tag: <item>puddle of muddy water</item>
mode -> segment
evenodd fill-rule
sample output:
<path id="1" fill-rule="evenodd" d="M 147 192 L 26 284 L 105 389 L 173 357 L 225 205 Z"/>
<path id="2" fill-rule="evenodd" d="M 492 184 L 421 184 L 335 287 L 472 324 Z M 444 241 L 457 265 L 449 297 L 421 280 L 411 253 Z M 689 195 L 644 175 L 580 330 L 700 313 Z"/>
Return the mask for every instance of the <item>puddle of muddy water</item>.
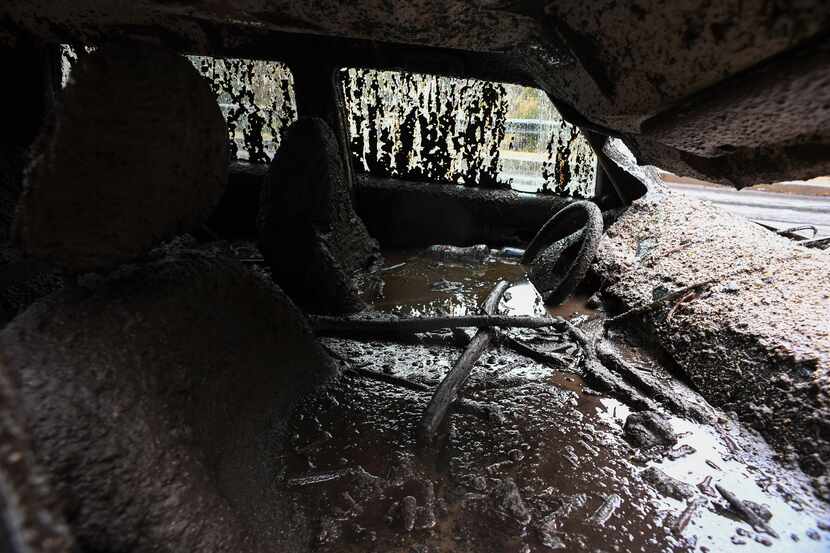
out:
<path id="1" fill-rule="evenodd" d="M 595 315 L 597 311 L 587 306 L 589 294 L 577 293 L 561 305 L 552 307 L 544 306 L 532 283 L 527 280 L 525 267 L 516 262 L 495 258 L 482 263 L 468 263 L 443 261 L 421 255 L 416 252 L 386 253 L 387 266 L 391 268 L 384 272 L 384 298 L 374 304 L 375 309 L 404 316 L 464 315 L 478 312 L 480 306 L 497 282 L 502 279 L 513 283 L 502 304 L 502 313 L 515 315 L 546 313 L 567 317 L 577 314 L 587 316 Z"/>
<path id="2" fill-rule="evenodd" d="M 623 425 L 630 412 L 628 405 L 588 390 L 578 375 L 544 366 L 505 349 L 492 350 L 481 357 L 463 391 L 465 398 L 501 410 L 501 423 L 467 414 L 452 414 L 437 446 L 426 449 L 415 444 L 416 426 L 434 388 L 456 360 L 461 350 L 445 343 L 404 345 L 388 342 L 327 339 L 324 343 L 353 366 L 404 378 L 428 387 L 418 392 L 351 374 L 299 406 L 290 420 L 292 440 L 281 481 L 313 528 L 314 548 L 319 551 L 436 552 L 517 552 L 581 551 L 658 552 L 683 551 L 775 551 L 814 552 L 830 550 L 830 533 L 818 521 L 830 519 L 825 506 L 812 498 L 804 475 L 780 468 L 764 441 L 723 417 L 717 428 L 674 417 L 669 421 L 681 438 L 671 451 L 641 451 L 625 442 Z M 468 266 L 413 256 L 386 254 L 390 265 L 400 265 L 385 273 L 385 299 L 375 306 L 377 310 L 403 315 L 464 314 L 474 312 L 499 279 L 515 281 L 501 305 L 502 313 L 537 314 L 546 310 L 520 265 L 496 260 Z M 738 519 L 714 489 L 715 484 L 768 508 L 773 514 L 769 524 L 780 536 L 772 539 Z M 653 466 L 691 487 L 695 497 L 684 501 L 664 497 L 640 476 L 643 470 Z M 602 317 L 579 297 L 552 312 L 567 317 Z M 678 519 L 696 505 L 683 532 L 676 530 Z"/>

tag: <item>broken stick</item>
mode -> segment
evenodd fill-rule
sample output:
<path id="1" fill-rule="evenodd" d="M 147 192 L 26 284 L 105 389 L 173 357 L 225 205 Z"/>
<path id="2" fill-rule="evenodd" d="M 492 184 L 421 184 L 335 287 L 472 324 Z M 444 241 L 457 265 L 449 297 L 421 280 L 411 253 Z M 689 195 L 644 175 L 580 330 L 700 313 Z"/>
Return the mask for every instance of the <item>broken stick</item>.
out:
<path id="1" fill-rule="evenodd" d="M 639 315 L 647 313 L 666 302 L 671 300 L 678 299 L 692 292 L 716 282 L 719 279 L 709 279 L 704 281 L 680 288 L 664 295 L 648 304 L 630 309 L 617 316 L 607 319 L 604 324 L 606 328 L 613 326 L 636 315 Z"/>
<path id="2" fill-rule="evenodd" d="M 365 319 L 342 317 L 313 315 L 308 317 L 316 335 L 373 335 L 415 333 L 457 328 L 471 327 L 538 328 L 564 325 L 561 318 L 553 317 L 473 315 L 463 316 L 416 317 L 390 319 Z"/>
<path id="3" fill-rule="evenodd" d="M 715 488 L 726 500 L 735 512 L 746 522 L 756 530 L 765 532 L 776 539 L 780 536 L 757 514 L 735 495 L 724 488 L 720 485 L 716 483 Z"/>
<path id="4" fill-rule="evenodd" d="M 570 322 L 566 320 L 567 330 L 581 348 L 583 353 L 581 365 L 583 370 L 583 376 L 590 385 L 613 396 L 637 409 L 655 409 L 656 405 L 652 400 L 642 394 L 636 389 L 606 367 L 600 360 L 597 350 L 596 340 L 591 338 L 583 331 Z"/>
<path id="5" fill-rule="evenodd" d="M 816 238 L 800 242 L 799 245 L 809 248 L 826 249 L 830 244 L 830 236 L 826 237 Z"/>
<path id="6" fill-rule="evenodd" d="M 553 366 L 557 368 L 564 369 L 570 366 L 570 363 L 563 357 L 554 353 L 539 350 L 520 341 L 502 332 L 501 337 L 501 341 L 516 352 L 538 362 Z"/>
<path id="7" fill-rule="evenodd" d="M 677 520 L 672 529 L 675 535 L 681 536 L 699 508 L 705 504 L 705 500 L 699 497 L 693 499 L 688 502 L 686 507 Z"/>
<path id="8" fill-rule="evenodd" d="M 423 445 L 432 443 L 435 433 L 445 418 L 450 404 L 457 398 L 458 392 L 466 381 L 475 363 L 488 347 L 495 334 L 495 330 L 488 328 L 481 328 L 471 340 L 462 354 L 436 390 L 424 412 L 418 427 L 418 439 Z M 484 302 L 484 311 L 488 316 L 496 313 L 500 300 L 509 286 L 507 281 L 502 280 L 496 286 Z"/>

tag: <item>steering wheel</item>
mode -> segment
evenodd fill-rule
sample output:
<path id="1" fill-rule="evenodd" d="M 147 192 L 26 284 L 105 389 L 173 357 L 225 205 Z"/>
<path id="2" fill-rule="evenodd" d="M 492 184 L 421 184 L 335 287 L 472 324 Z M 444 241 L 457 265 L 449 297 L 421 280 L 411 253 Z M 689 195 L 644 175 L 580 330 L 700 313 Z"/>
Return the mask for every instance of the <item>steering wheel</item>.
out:
<path id="1" fill-rule="evenodd" d="M 569 204 L 554 214 L 541 228 L 528 245 L 521 262 L 525 265 L 529 265 L 528 277 L 538 290 L 547 305 L 558 305 L 571 295 L 580 282 L 584 279 L 590 264 L 594 260 L 603 230 L 602 212 L 594 202 L 581 200 Z M 582 228 L 571 234 L 563 235 L 566 222 L 571 224 L 574 213 L 582 219 Z"/>

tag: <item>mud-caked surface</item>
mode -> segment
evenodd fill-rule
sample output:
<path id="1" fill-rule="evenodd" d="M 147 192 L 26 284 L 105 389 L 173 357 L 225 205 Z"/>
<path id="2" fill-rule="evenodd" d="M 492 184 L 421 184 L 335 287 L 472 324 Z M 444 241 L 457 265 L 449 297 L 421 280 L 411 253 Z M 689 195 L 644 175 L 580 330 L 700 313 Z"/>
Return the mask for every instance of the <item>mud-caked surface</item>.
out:
<path id="1" fill-rule="evenodd" d="M 73 539 L 61 511 L 61 505 L 42 469 L 37 463 L 31 445 L 31 441 L 17 397 L 6 367 L 0 359 L 0 550 L 9 553 L 60 553 L 69 552 L 73 545 Z"/>
<path id="2" fill-rule="evenodd" d="M 79 286 L 72 286 L 33 305 L 0 333 L 0 361 L 12 380 L 21 415 L 30 432 L 33 451 L 53 484 L 66 518 L 81 547 L 87 551 L 262 551 L 265 546 L 294 550 L 309 532 L 274 486 L 284 434 L 284 419 L 296 398 L 333 376 L 335 368 L 315 341 L 299 310 L 265 277 L 217 253 L 183 250 L 139 266 L 126 266 L 110 277 L 85 277 Z"/>
<path id="3" fill-rule="evenodd" d="M 263 184 L 258 222 L 261 248 L 276 281 L 302 308 L 315 313 L 355 312 L 365 307 L 364 298 L 371 300 L 380 292 L 380 280 L 376 273 L 382 261 L 377 242 L 371 237 L 353 207 L 346 177 L 346 165 L 340 154 L 335 136 L 322 119 L 302 118 L 289 127 Z"/>
<path id="4" fill-rule="evenodd" d="M 784 460 L 797 462 L 815 480 L 817 492 L 830 499 L 830 386 L 830 253 L 803 248 L 748 221 L 729 214 L 713 206 L 659 189 L 633 205 L 606 233 L 593 269 L 607 282 L 603 295 L 626 308 L 644 306 L 666 294 L 695 284 L 700 286 L 651 308 L 643 317 L 633 317 L 618 325 L 627 330 L 646 329 L 708 401 L 736 414 L 771 439 Z"/>
<path id="5" fill-rule="evenodd" d="M 0 246 L 0 329 L 36 300 L 63 287 L 69 279 L 66 271 L 54 264 L 34 259 L 27 259 L 22 256 L 21 252 L 13 248 Z"/>
<path id="6" fill-rule="evenodd" d="M 557 369 L 530 360 L 503 347 L 487 351 L 477 363 L 461 395 L 479 409 L 454 408 L 432 447 L 416 443 L 416 428 L 432 392 L 461 353 L 458 336 L 429 334 L 413 344 L 326 338 L 323 343 L 344 362 L 345 373 L 337 383 L 301 404 L 289 421 L 291 440 L 279 481 L 312 526 L 310 547 L 318 551 L 450 552 L 646 551 L 825 551 L 829 539 L 826 508 L 810 495 L 810 483 L 801 473 L 781 468 L 762 439 L 719 411 L 709 426 L 671 415 L 661 407 L 638 418 L 663 439 L 657 444 L 637 445 L 626 431 L 632 412 L 626 403 L 591 390 L 580 375 L 577 362 Z M 520 282 L 508 291 L 499 311 L 512 314 L 545 313 L 540 296 L 520 276 L 523 270 L 515 264 L 490 261 L 460 265 L 417 256 L 385 254 L 393 268 L 385 272 L 386 298 L 376 308 L 399 315 L 473 312 L 495 282 L 506 277 Z M 715 484 L 770 511 L 774 537 L 743 522 L 716 490 Z M 537 347 L 559 352 L 565 360 L 579 360 L 578 348 L 553 331 L 524 331 L 516 335 Z M 579 297 L 556 313 L 572 316 L 575 323 L 603 316 Z"/>
<path id="7" fill-rule="evenodd" d="M 32 162 L 16 214 L 13 239 L 27 254 L 50 258 L 78 271 L 108 268 L 142 254 L 152 246 L 203 223 L 224 191 L 228 162 L 225 125 L 221 112 L 206 82 L 186 59 L 165 49 L 140 43 L 126 43 L 102 47 L 90 54 L 82 54 L 56 108 L 33 147 Z"/>

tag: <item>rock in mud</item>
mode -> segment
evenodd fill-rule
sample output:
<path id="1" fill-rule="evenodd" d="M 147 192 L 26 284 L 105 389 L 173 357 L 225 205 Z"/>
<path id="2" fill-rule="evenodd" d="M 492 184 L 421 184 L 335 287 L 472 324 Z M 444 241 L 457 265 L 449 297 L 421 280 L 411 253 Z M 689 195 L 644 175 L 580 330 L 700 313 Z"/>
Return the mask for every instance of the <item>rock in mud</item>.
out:
<path id="1" fill-rule="evenodd" d="M 507 538 L 520 535 L 531 520 L 531 513 L 525 504 L 513 479 L 509 478 L 491 480 L 488 494 L 469 494 L 463 502 L 464 515 L 462 523 L 467 530 L 466 534 L 470 536 L 480 535 L 485 528 L 487 532 L 494 532 L 502 538 Z"/>
<path id="2" fill-rule="evenodd" d="M 510 518 L 523 525 L 527 525 L 530 521 L 531 515 L 524 503 L 515 482 L 510 478 L 505 478 L 497 482 L 492 488 L 491 495 L 495 503 L 496 512 Z"/>
<path id="3" fill-rule="evenodd" d="M 222 195 L 226 182 L 228 156 L 225 120 L 207 83 L 184 57 L 158 47 L 138 42 L 103 46 L 79 58 L 62 98 L 33 147 L 32 161 L 16 213 L 14 225 L 14 242 L 28 255 L 49 258 L 76 272 L 105 269 L 140 255 L 157 243 L 202 224 Z"/>
<path id="4" fill-rule="evenodd" d="M 646 448 L 657 447 L 669 447 L 677 443 L 677 437 L 668 421 L 661 415 L 654 411 L 641 411 L 629 415 L 624 424 L 624 433 L 629 442 L 638 447 Z"/>
<path id="5" fill-rule="evenodd" d="M 365 307 L 365 300 L 372 300 L 380 292 L 381 282 L 378 272 L 383 264 L 377 242 L 371 237 L 353 208 L 345 174 L 346 167 L 333 132 L 321 118 L 301 118 L 288 128 L 263 184 L 258 223 L 261 249 L 276 281 L 300 306 L 313 313 L 349 313 L 359 311 Z"/>
<path id="6" fill-rule="evenodd" d="M 641 472 L 640 476 L 645 481 L 653 485 L 656 490 L 663 496 L 670 497 L 679 501 L 683 501 L 689 499 L 696 494 L 690 485 L 680 481 L 666 474 L 656 467 L 650 467 Z"/>
<path id="7" fill-rule="evenodd" d="M 293 551 L 310 531 L 300 514 L 295 513 L 275 487 L 274 475 L 279 473 L 283 421 L 294 400 L 336 373 L 327 355 L 316 342 L 300 311 L 268 279 L 227 258 L 196 251 L 183 251 L 143 266 L 122 268 L 117 274 L 85 286 L 73 286 L 39 301 L 0 332 L 0 352 L 16 387 L 21 412 L 27 418 L 34 452 L 54 486 L 81 549 L 92 551 L 129 551 L 139 553 L 162 550 L 221 552 L 257 552 L 267 546 Z M 288 527 L 293 531 L 279 534 L 276 529 Z"/>

